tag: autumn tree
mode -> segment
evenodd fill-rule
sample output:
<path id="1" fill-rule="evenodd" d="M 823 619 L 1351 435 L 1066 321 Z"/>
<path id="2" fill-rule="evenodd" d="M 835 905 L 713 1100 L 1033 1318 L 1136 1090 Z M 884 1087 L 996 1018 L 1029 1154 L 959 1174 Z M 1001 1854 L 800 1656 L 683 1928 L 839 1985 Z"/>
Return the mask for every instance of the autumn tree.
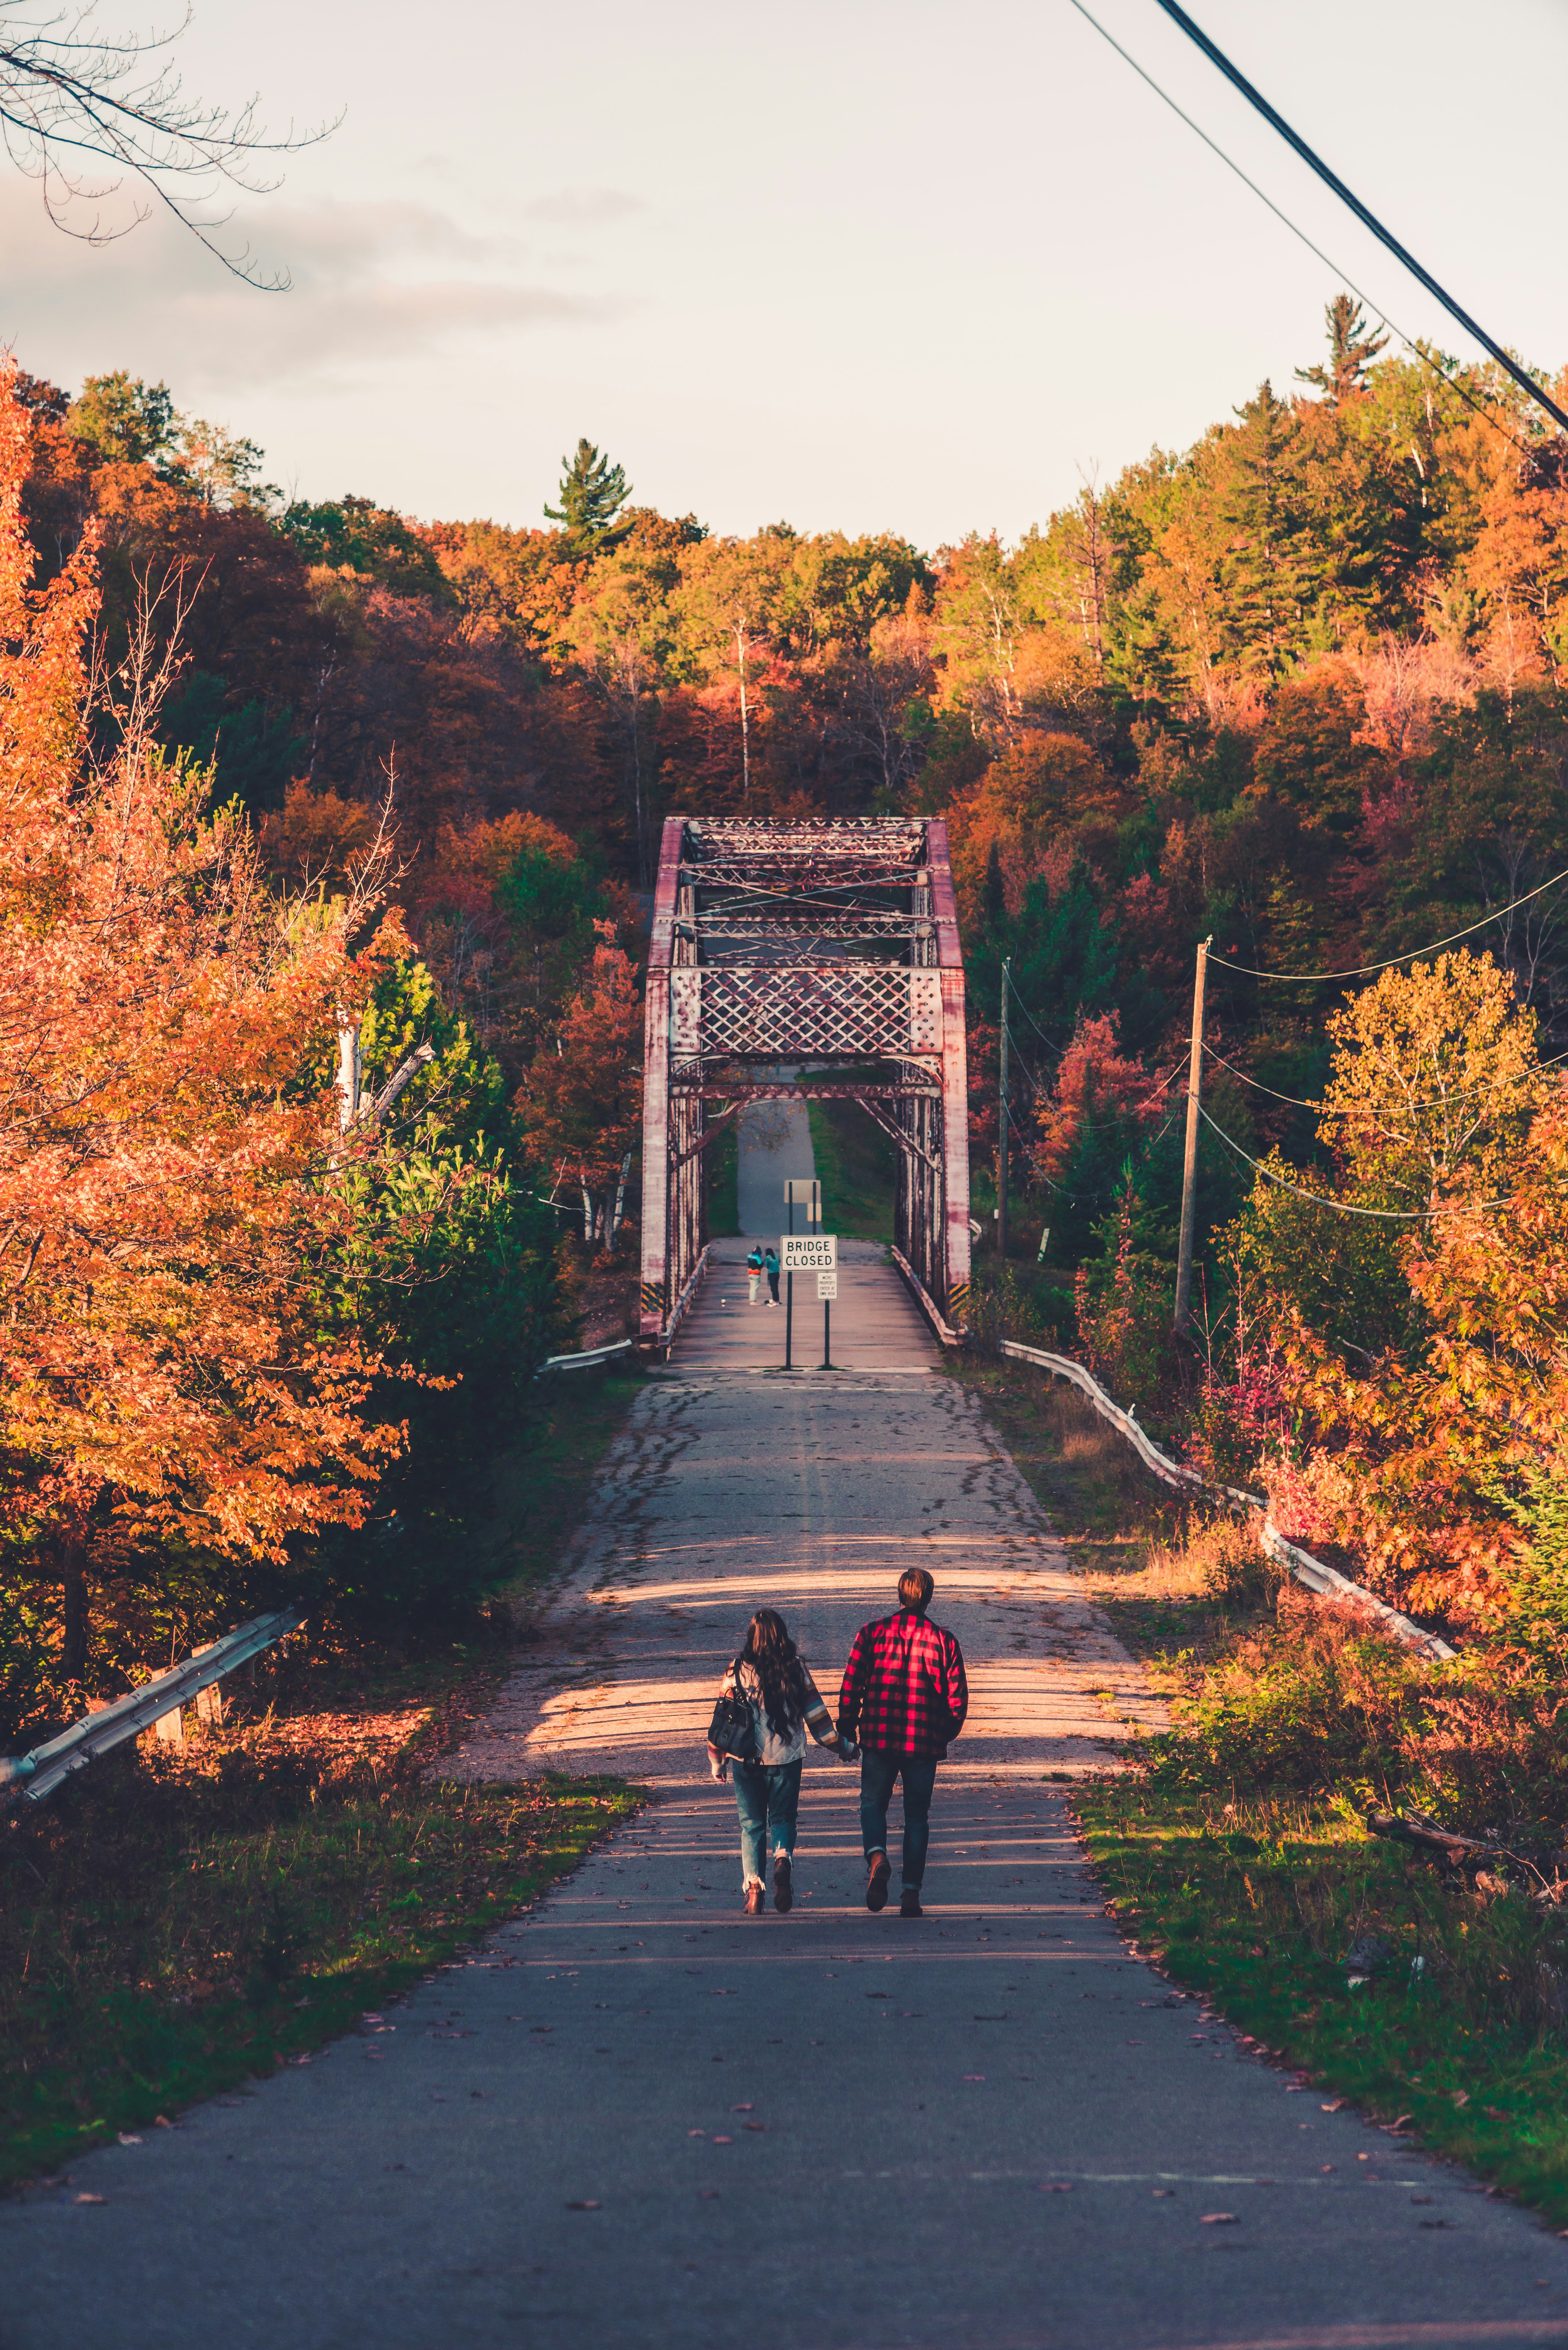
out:
<path id="1" fill-rule="evenodd" d="M 705 541 L 685 552 L 680 561 L 680 585 L 672 601 L 689 641 L 711 671 L 731 669 L 738 682 L 741 730 L 742 800 L 749 800 L 752 778 L 751 684 L 759 657 L 769 642 L 791 555 L 790 535 L 775 529 L 749 541 L 733 538 Z"/>
<path id="2" fill-rule="evenodd" d="M 1385 972 L 1326 1023 L 1336 1049 L 1323 1107 L 1325 1139 L 1331 1139 L 1358 1203 L 1419 1214 L 1457 1190 L 1475 1200 L 1504 1193 L 1532 1118 L 1546 1098 L 1533 1015 L 1519 1005 L 1511 979 L 1488 955 L 1461 951 Z"/>
<path id="3" fill-rule="evenodd" d="M 1298 380 L 1321 389 L 1330 405 L 1338 406 L 1363 390 L 1367 369 L 1386 346 L 1389 336 L 1372 332 L 1357 297 L 1342 291 L 1324 306 L 1330 354 L 1327 369 L 1320 363 L 1294 371 Z"/>
<path id="4" fill-rule="evenodd" d="M 668 599 L 675 567 L 627 546 L 596 562 L 576 601 L 567 632 L 580 668 L 603 705 L 620 746 L 632 818 L 637 879 L 644 886 L 649 879 L 651 747 L 649 739 L 655 714 L 654 696 L 663 677 L 675 633 Z"/>
<path id="5" fill-rule="evenodd" d="M 33 425 L 5 380 L 0 387 L 0 1249 L 6 1307 L 0 1342 L 5 1385 L 0 1511 L 8 1568 L 53 1596 L 60 1675 L 73 1685 L 114 1659 L 90 1648 L 93 1596 L 140 1581 L 154 1614 L 218 1574 L 223 1560 L 281 1559 L 295 1535 L 327 1523 L 355 1524 L 399 1429 L 364 1417 L 375 1362 L 355 1337 L 324 1332 L 317 1275 L 341 1229 L 341 1209 L 321 1180 L 331 1095 L 300 1080 L 306 1039 L 329 1034 L 339 1006 L 365 994 L 384 946 L 352 954 L 364 897 L 281 909 L 266 890 L 244 820 L 208 809 L 208 778 L 160 751 L 154 727 L 165 677 L 136 654 L 107 688 L 93 680 L 87 645 L 99 601 L 90 533 L 50 587 L 37 589 L 19 511 Z"/>
<path id="6" fill-rule="evenodd" d="M 628 957 L 602 934 L 583 987 L 571 1001 L 561 1021 L 555 1049 L 542 1048 L 517 1097 L 516 1108 L 524 1141 L 557 1194 L 563 1188 L 577 1190 L 583 1201 L 584 1241 L 613 1246 L 624 1204 L 629 1166 L 641 1126 L 641 1007 L 634 968 Z"/>

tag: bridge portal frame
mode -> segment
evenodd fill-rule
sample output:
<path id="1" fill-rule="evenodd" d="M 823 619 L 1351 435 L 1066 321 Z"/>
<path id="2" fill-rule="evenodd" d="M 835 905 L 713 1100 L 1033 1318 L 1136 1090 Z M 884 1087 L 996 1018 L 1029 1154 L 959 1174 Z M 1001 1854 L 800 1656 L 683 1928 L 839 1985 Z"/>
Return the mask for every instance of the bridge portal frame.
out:
<path id="1" fill-rule="evenodd" d="M 829 1082 L 812 1085 L 811 1097 L 853 1099 L 898 1148 L 895 1236 L 909 1270 L 938 1315 L 961 1331 L 968 1319 L 971 1266 L 968 1098 L 963 967 L 945 824 L 935 818 L 819 819 L 798 824 L 670 816 L 663 827 L 646 998 L 639 1339 L 646 1349 L 666 1349 L 708 1240 L 705 1149 L 752 1102 L 807 1098 L 806 1088 L 780 1076 L 780 1065 L 808 1064 Z"/>

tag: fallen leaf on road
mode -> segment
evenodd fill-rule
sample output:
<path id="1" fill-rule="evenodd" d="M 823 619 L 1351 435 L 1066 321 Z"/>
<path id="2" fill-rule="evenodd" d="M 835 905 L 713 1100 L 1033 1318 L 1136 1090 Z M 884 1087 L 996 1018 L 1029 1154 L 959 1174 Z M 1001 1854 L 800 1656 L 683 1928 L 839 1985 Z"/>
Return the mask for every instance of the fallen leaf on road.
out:
<path id="1" fill-rule="evenodd" d="M 701 2199 L 720 2199 L 720 2190 L 714 2189 L 701 2190 Z"/>
<path id="2" fill-rule="evenodd" d="M 987 2076 L 982 2074 L 968 2074 L 961 2077 L 965 2082 L 983 2082 Z"/>
<path id="3" fill-rule="evenodd" d="M 163 2128 L 171 2128 L 175 2126 L 165 2116 L 161 2114 L 154 2116 L 155 2126 Z M 218 2102 L 225 2105 L 237 2106 L 244 2101 L 237 2099 L 223 2099 Z"/>
<path id="4" fill-rule="evenodd" d="M 1044 2182 L 1038 2186 L 1038 2191 L 1051 2193 L 1074 2191 L 1071 2183 Z"/>
<path id="5" fill-rule="evenodd" d="M 78 2192 L 72 2199 L 77 2205 L 103 2205 L 107 2199 L 99 2194 L 86 2192 Z"/>
<path id="6" fill-rule="evenodd" d="M 568 2201 L 566 2208 L 572 2210 L 597 2210 L 600 2207 L 598 2200 L 589 2199 Z"/>
<path id="7" fill-rule="evenodd" d="M 748 2122 L 742 2126 L 746 2130 L 757 2132 L 765 2130 L 766 2126 L 753 2122 Z"/>
<path id="8" fill-rule="evenodd" d="M 143 2144 L 140 2137 L 134 2134 L 118 2133 L 118 2143 L 124 2147 L 138 2146 Z"/>
<path id="9" fill-rule="evenodd" d="M 1199 2224 L 1209 2225 L 1228 2224 L 1238 2224 L 1237 2215 L 1228 2212 L 1220 2211 L 1201 2215 Z"/>
<path id="10" fill-rule="evenodd" d="M 1407 2113 L 1397 2118 L 1393 2124 L 1381 2126 L 1390 2134 L 1402 2128 L 1405 2124 L 1414 2118 L 1411 2114 Z"/>
<path id="11" fill-rule="evenodd" d="M 738 2113 L 752 2113 L 754 2109 L 754 2105 L 751 2102 L 734 2104 L 732 2107 L 732 2111 Z"/>
<path id="12" fill-rule="evenodd" d="M 699 2138 L 707 2136 L 706 2132 L 699 2128 L 688 2130 L 688 2137 Z"/>
<path id="13" fill-rule="evenodd" d="M 714 2145 L 729 2145 L 732 2143 L 732 2138 L 727 2135 L 716 2135 L 710 2141 Z"/>
<path id="14" fill-rule="evenodd" d="M 1326 2113 L 1332 2113 L 1336 2112 L 1344 2106 L 1345 2101 L 1342 2096 L 1330 2102 L 1323 2104 L 1320 2109 Z"/>

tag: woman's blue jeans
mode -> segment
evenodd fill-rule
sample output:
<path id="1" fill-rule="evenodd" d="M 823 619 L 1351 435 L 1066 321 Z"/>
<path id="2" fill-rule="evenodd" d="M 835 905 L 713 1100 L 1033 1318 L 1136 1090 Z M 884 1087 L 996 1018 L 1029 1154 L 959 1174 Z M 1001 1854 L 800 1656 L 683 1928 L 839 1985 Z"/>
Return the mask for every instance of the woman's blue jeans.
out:
<path id="1" fill-rule="evenodd" d="M 794 1853 L 803 1758 L 783 1765 L 770 1766 L 737 1760 L 732 1764 L 741 1830 L 743 1884 L 763 1880 L 770 1829 L 774 1852 Z"/>

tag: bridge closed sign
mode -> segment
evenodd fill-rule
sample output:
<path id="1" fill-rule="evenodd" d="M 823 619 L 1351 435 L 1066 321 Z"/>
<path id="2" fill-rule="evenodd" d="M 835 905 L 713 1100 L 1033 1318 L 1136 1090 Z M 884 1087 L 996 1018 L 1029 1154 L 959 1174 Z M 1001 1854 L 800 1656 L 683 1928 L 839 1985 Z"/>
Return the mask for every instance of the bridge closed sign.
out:
<path id="1" fill-rule="evenodd" d="M 815 1234 L 812 1235 L 784 1235 L 780 1242 L 780 1262 L 783 1272 L 831 1273 L 836 1271 L 836 1235 Z"/>

